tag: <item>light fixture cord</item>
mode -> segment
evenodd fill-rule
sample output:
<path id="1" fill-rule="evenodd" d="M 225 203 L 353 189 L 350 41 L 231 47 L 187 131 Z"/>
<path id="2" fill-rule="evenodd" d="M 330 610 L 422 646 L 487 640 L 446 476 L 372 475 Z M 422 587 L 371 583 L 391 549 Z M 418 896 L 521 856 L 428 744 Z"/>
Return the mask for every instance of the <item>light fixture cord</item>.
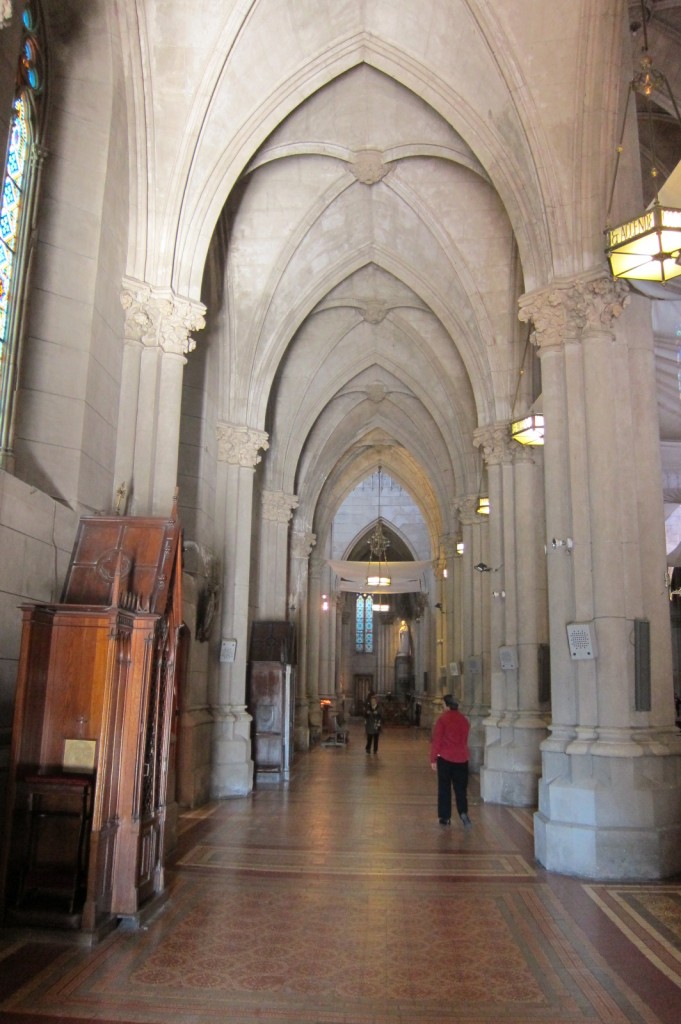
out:
<path id="1" fill-rule="evenodd" d="M 513 419 L 520 388 L 521 381 L 524 374 L 524 366 L 530 341 L 530 329 L 528 325 L 526 341 L 521 361 L 515 393 L 511 409 L 511 419 Z"/>

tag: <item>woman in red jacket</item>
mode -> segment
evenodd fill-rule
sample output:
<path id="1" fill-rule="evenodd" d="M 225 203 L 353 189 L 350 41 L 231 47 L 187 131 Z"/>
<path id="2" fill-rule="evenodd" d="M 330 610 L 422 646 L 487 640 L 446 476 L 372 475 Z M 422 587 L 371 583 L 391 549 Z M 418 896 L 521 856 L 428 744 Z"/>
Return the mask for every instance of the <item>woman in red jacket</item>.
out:
<path id="1" fill-rule="evenodd" d="M 469 751 L 468 747 L 469 721 L 458 709 L 458 701 L 451 693 L 442 697 L 448 710 L 436 721 L 432 736 L 430 756 L 432 770 L 437 772 L 438 780 L 438 813 L 440 826 L 449 826 L 451 821 L 452 788 L 454 791 L 457 811 L 465 829 L 470 829 L 472 824 L 468 814 L 468 803 L 467 796 Z"/>

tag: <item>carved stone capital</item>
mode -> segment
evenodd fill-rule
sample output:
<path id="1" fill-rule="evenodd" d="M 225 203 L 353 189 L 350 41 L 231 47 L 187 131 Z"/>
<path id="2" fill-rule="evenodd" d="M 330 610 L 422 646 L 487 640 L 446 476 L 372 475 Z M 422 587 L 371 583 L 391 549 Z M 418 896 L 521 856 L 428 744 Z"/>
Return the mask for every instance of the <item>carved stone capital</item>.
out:
<path id="1" fill-rule="evenodd" d="M 556 281 L 548 289 L 522 296 L 519 301 L 519 319 L 524 322 L 532 322 L 534 329 L 533 342 L 542 349 L 556 348 L 561 346 L 567 338 L 580 339 L 586 332 L 611 330 L 613 320 L 619 317 L 630 300 L 629 288 L 626 283 L 599 272 L 597 275 L 591 275 L 564 281 Z"/>
<path id="2" fill-rule="evenodd" d="M 263 491 L 262 496 L 262 508 L 263 518 L 268 521 L 284 524 L 288 523 L 291 519 L 293 512 L 298 505 L 298 496 L 279 491 Z"/>
<path id="3" fill-rule="evenodd" d="M 261 460 L 259 449 L 267 450 L 269 447 L 268 436 L 266 432 L 252 429 L 247 427 L 224 424 L 218 424 L 216 428 L 216 434 L 218 442 L 218 461 L 247 468 L 254 468 Z"/>
<path id="4" fill-rule="evenodd" d="M 439 541 L 441 558 L 448 559 L 455 557 L 456 551 L 457 537 L 448 534 L 440 537 Z"/>
<path id="5" fill-rule="evenodd" d="M 514 464 L 531 463 L 535 463 L 538 459 L 541 448 L 532 446 L 524 445 L 516 441 L 512 441 L 512 456 Z"/>
<path id="6" fill-rule="evenodd" d="M 485 461 L 488 466 L 501 464 L 512 461 L 513 455 L 513 449 L 511 443 L 510 426 L 509 421 L 493 424 L 475 429 L 473 436 L 473 444 L 482 449 Z"/>
<path id="7" fill-rule="evenodd" d="M 312 532 L 308 530 L 295 530 L 291 536 L 291 551 L 292 557 L 308 559 L 316 542 L 316 535 Z"/>
<path id="8" fill-rule="evenodd" d="M 149 347 L 157 347 L 166 353 L 183 356 L 194 350 L 196 343 L 190 334 L 205 327 L 205 306 L 201 303 L 176 296 L 170 289 L 152 288 L 149 284 L 124 278 L 121 296 L 121 303 L 125 311 L 125 339 L 137 340 Z"/>
<path id="9" fill-rule="evenodd" d="M 475 525 L 480 523 L 480 518 L 477 514 L 478 494 L 462 496 L 456 501 L 456 507 L 461 525 L 466 526 Z"/>

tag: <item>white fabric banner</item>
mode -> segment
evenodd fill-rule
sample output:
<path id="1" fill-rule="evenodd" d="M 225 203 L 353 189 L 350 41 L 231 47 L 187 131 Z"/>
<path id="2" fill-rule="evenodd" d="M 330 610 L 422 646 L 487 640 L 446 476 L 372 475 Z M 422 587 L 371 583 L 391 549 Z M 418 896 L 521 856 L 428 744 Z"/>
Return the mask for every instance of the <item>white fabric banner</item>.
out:
<path id="1" fill-rule="evenodd" d="M 338 590 L 357 593 L 371 592 L 372 594 L 426 592 L 425 573 L 432 568 L 432 561 L 380 562 L 381 575 L 387 575 L 391 580 L 390 586 L 384 587 L 374 586 L 368 587 L 366 582 L 370 567 L 373 575 L 377 570 L 378 562 L 356 561 L 328 560 L 328 564 L 339 578 Z"/>

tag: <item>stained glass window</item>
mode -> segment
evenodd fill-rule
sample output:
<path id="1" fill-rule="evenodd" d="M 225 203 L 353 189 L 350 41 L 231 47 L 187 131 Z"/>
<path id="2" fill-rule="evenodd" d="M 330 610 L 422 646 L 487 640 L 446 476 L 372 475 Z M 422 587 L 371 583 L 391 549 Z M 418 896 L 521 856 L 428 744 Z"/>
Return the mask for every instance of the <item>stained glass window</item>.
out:
<path id="1" fill-rule="evenodd" d="M 369 595 L 358 595 L 356 605 L 356 649 L 357 653 L 373 653 L 373 598 Z"/>
<path id="2" fill-rule="evenodd" d="M 28 129 L 24 99 L 20 96 L 15 102 L 11 127 L 6 171 L 2 195 L 2 205 L 0 209 L 0 343 L 5 349 L 8 307 L 11 299 L 11 282 L 17 246 L 17 235 L 21 206 L 22 192 L 28 145 Z"/>
<path id="3" fill-rule="evenodd" d="M 17 71 L 17 88 L 13 103 L 5 167 L 0 196 L 0 464 L 7 465 L 6 457 L 11 448 L 10 425 L 12 404 L 16 387 L 16 371 L 21 334 L 19 314 L 26 285 L 26 269 L 28 265 L 28 240 L 32 206 L 37 188 L 37 178 L 33 157 L 38 140 L 44 81 L 44 60 L 41 42 L 42 24 L 38 0 L 27 0 L 22 17 L 22 38 Z"/>

